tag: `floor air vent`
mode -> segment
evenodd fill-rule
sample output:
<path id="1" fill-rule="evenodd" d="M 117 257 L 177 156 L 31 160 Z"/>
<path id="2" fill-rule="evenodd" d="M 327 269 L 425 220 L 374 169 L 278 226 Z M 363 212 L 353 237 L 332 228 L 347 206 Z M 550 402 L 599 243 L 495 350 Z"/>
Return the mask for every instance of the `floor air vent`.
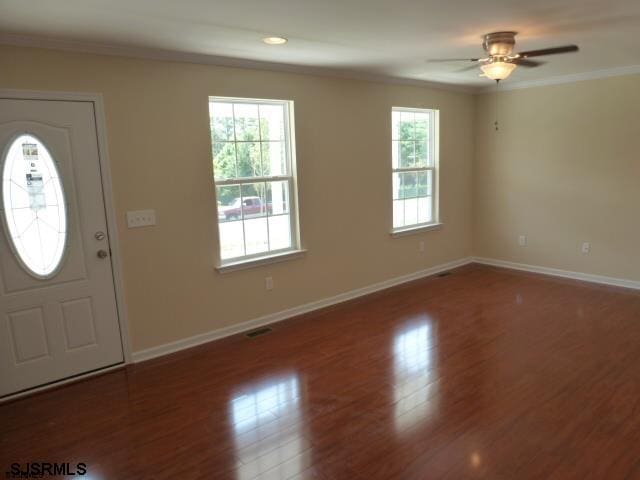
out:
<path id="1" fill-rule="evenodd" d="M 451 275 L 451 272 L 444 272 L 437 274 L 437 277 L 445 277 Z"/>
<path id="2" fill-rule="evenodd" d="M 266 327 L 264 328 L 263 328 L 246 333 L 246 337 L 252 338 L 267 334 L 271 332 L 273 330 L 270 328 Z"/>

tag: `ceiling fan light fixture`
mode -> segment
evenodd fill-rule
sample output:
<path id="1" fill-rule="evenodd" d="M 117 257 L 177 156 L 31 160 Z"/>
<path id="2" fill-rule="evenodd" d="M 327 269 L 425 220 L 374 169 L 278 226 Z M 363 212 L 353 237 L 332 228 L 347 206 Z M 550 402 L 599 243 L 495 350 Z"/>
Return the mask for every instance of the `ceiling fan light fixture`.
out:
<path id="1" fill-rule="evenodd" d="M 504 80 L 516 69 L 517 65 L 513 63 L 511 63 L 500 61 L 489 63 L 479 66 L 485 75 L 489 78 L 493 80 Z"/>
<path id="2" fill-rule="evenodd" d="M 288 39 L 283 37 L 277 36 L 267 36 L 269 37 L 264 37 L 262 40 L 264 44 L 271 45 L 282 45 L 287 43 Z"/>

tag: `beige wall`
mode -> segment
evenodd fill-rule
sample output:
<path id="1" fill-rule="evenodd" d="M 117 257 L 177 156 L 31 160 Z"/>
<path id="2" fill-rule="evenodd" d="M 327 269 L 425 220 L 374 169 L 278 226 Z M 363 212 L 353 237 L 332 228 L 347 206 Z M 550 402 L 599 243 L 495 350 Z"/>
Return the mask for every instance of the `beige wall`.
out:
<path id="1" fill-rule="evenodd" d="M 93 92 L 104 93 L 115 200 L 123 258 L 125 288 L 133 346 L 136 351 L 220 328 L 470 255 L 471 251 L 471 225 L 474 100 L 471 95 L 423 88 L 292 74 L 0 46 L 0 88 Z M 214 270 L 218 242 L 212 176 L 207 99 L 209 95 L 288 99 L 295 101 L 300 214 L 303 245 L 309 252 L 303 259 L 221 275 Z M 441 110 L 441 217 L 445 225 L 441 230 L 400 238 L 391 238 L 390 119 L 391 106 L 427 107 Z M 125 224 L 126 210 L 156 208 L 158 227 L 128 230 Z M 272 274 L 275 286 L 272 292 L 264 291 L 264 277 Z M 426 252 L 418 252 L 418 241 L 426 241 Z"/>
<path id="2" fill-rule="evenodd" d="M 640 75 L 612 78 L 478 96 L 476 112 L 476 158 L 474 164 L 474 253 L 479 256 L 640 281 L 640 94 Z M 587 256 L 579 250 L 583 241 L 590 241 L 593 247 Z M 528 246 L 518 247 L 519 234 L 528 235 Z M 496 113 L 501 127 L 498 133 L 493 128 Z"/>
<path id="3" fill-rule="evenodd" d="M 628 76 L 478 96 L 431 89 L 313 76 L 0 46 L 0 88 L 93 92 L 104 94 L 115 199 L 123 257 L 125 288 L 134 351 L 217 329 L 471 255 L 636 280 L 640 280 L 640 256 L 635 249 L 640 241 L 640 75 Z M 211 95 L 289 99 L 295 102 L 302 245 L 309 250 L 304 258 L 222 275 L 216 272 L 217 232 L 208 125 L 207 97 Z M 390 110 L 392 106 L 436 108 L 441 110 L 441 230 L 399 238 L 390 238 Z M 156 208 L 158 227 L 128 230 L 124 222 L 127 209 Z M 275 290 L 264 291 L 264 277 L 274 276 Z M 579 253 L 582 240 L 592 242 L 591 254 Z M 528 245 L 520 248 L 516 242 L 520 234 L 528 235 Z M 499 133 L 492 129 L 496 114 L 501 126 Z M 426 252 L 417 251 L 420 240 L 426 241 Z"/>

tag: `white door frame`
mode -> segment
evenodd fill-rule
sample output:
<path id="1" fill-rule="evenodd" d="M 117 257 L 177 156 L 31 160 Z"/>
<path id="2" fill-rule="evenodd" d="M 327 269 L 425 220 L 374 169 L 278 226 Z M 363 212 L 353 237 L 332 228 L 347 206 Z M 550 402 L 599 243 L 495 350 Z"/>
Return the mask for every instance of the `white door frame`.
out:
<path id="1" fill-rule="evenodd" d="M 124 360 L 122 365 L 132 363 L 132 356 L 129 327 L 125 299 L 117 223 L 113 199 L 111 174 L 108 150 L 103 95 L 99 93 L 91 93 L 0 89 L 0 99 L 42 100 L 88 102 L 93 104 L 98 147 L 99 163 L 108 231 L 110 244 L 112 269 L 116 302 Z M 122 366 L 119 365 L 75 376 L 70 379 L 62 379 L 42 387 L 37 387 L 22 393 L 5 397 L 3 401 L 25 395 L 29 395 L 37 391 L 58 386 L 63 383 L 98 374 Z"/>

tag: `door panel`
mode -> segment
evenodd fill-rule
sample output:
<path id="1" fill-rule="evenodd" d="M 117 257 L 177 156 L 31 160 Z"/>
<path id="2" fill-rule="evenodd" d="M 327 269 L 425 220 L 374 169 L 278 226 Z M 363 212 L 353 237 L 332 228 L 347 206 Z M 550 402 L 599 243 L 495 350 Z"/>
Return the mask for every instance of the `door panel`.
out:
<path id="1" fill-rule="evenodd" d="M 3 177 L 2 192 L 11 187 L 16 194 L 7 196 L 15 203 L 12 211 L 26 219 L 14 222 L 12 234 L 6 221 L 5 209 L 9 207 L 4 196 L 0 194 L 0 219 L 3 227 L 0 231 L 0 395 L 6 395 L 122 362 L 123 356 L 110 257 L 101 258 L 96 254 L 100 249 L 109 252 L 109 234 L 106 222 L 93 102 L 0 99 L 0 173 Z M 28 268 L 13 243 L 11 235 L 29 247 L 37 261 L 51 257 L 52 243 L 66 231 L 66 245 L 60 265 L 48 276 L 39 276 Z M 66 216 L 61 220 L 50 213 L 60 197 L 52 189 L 52 176 L 47 177 L 45 150 L 50 154 L 62 186 Z M 4 168 L 8 150 L 18 137 L 22 150 L 11 150 L 23 164 L 16 164 L 11 178 Z"/>
<path id="2" fill-rule="evenodd" d="M 44 323 L 42 308 L 29 308 L 24 310 L 12 312 L 8 314 L 9 324 L 11 335 L 11 343 L 13 347 L 16 363 L 22 363 L 44 357 L 49 355 L 49 351 L 46 331 Z"/>
<path id="3" fill-rule="evenodd" d="M 94 345 L 96 344 L 95 327 L 95 320 L 93 310 L 92 299 L 88 296 L 87 298 L 77 299 L 67 301 L 61 303 L 66 345 L 67 350 Z"/>

